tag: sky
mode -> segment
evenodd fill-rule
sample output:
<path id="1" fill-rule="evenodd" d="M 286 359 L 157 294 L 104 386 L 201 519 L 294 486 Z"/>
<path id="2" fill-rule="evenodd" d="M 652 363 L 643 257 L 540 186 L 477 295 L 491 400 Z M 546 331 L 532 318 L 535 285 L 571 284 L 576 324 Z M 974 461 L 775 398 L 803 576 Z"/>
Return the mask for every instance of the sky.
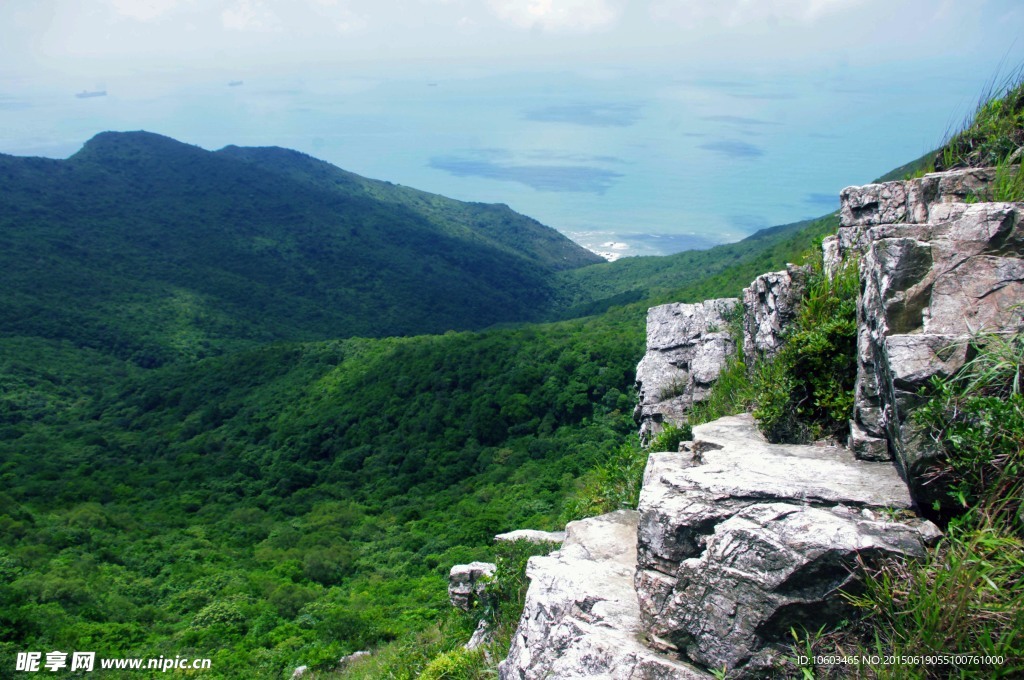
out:
<path id="1" fill-rule="evenodd" d="M 4 46 L 0 67 L 6 73 L 66 72 L 73 73 L 105 72 L 109 69 L 154 69 L 288 63 L 303 64 L 321 60 L 348 62 L 531 62 L 605 65 L 612 62 L 640 64 L 672 59 L 707 65 L 725 62 L 795 63 L 893 60 L 924 52 L 973 59 L 979 52 L 1006 51 L 1024 26 L 1024 9 L 1017 0 L 938 1 L 878 0 L 491 0 L 65 0 L 4 0 L 0 5 L 0 31 Z"/>
<path id="2" fill-rule="evenodd" d="M 67 157 L 99 130 L 144 128 L 214 150 L 228 144 L 284 146 L 299 149 L 350 170 L 468 200 L 506 203 L 592 246 L 640 254 L 733 240 L 762 227 L 810 217 L 832 209 L 839 188 L 872 178 L 935 147 L 971 110 L 991 78 L 1024 64 L 1024 4 L 1017 0 L 939 1 L 883 0 L 152 0 L 0 0 L 0 153 Z M 73 92 L 105 89 L 109 97 L 76 101 Z"/>

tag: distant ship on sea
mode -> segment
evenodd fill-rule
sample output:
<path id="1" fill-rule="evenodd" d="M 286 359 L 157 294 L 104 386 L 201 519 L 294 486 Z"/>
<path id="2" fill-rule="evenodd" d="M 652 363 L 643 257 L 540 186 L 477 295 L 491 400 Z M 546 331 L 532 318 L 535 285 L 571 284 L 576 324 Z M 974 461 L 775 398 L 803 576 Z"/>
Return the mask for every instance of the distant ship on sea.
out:
<path id="1" fill-rule="evenodd" d="M 84 90 L 81 92 L 76 94 L 75 97 L 81 99 L 107 96 L 106 90 L 102 90 L 88 91 Z"/>

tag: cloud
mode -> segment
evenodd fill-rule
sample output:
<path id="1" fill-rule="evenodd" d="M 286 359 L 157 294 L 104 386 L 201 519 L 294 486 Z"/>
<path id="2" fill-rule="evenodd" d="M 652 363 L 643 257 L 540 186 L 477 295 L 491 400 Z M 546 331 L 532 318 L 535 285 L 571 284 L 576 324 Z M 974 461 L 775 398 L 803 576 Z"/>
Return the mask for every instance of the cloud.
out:
<path id="1" fill-rule="evenodd" d="M 274 32 L 281 29 L 281 22 L 279 18 L 263 0 L 236 0 L 232 5 L 223 10 L 221 17 L 224 28 L 230 30 L 246 32 Z"/>
<path id="2" fill-rule="evenodd" d="M 833 209 L 838 207 L 839 203 L 838 193 L 810 193 L 805 196 L 804 202 L 809 204 L 821 206 L 826 206 Z"/>
<path id="3" fill-rule="evenodd" d="M 746 142 L 735 140 L 720 140 L 699 145 L 700 148 L 712 151 L 732 158 L 741 159 L 750 159 L 762 156 L 764 152 L 762 149 Z"/>
<path id="4" fill-rule="evenodd" d="M 192 4 L 187 0 L 107 0 L 108 5 L 117 13 L 137 21 L 150 22 L 160 18 L 172 10 L 183 4 Z"/>
<path id="5" fill-rule="evenodd" d="M 339 0 L 310 0 L 314 10 L 320 18 L 332 25 L 339 33 L 346 34 L 362 30 L 368 25 L 364 16 L 353 11 Z"/>
<path id="6" fill-rule="evenodd" d="M 518 182 L 541 192 L 571 192 L 603 194 L 623 175 L 619 173 L 596 167 L 571 165 L 540 165 L 516 164 L 498 161 L 487 157 L 470 158 L 453 156 L 439 156 L 430 159 L 429 166 L 435 169 L 442 170 L 456 176 L 472 176 L 501 181 Z"/>
<path id="7" fill-rule="evenodd" d="M 657 20 L 670 20 L 686 26 L 691 26 L 709 23 L 732 27 L 748 24 L 762 24 L 766 22 L 784 22 L 810 24 L 831 13 L 860 4 L 861 0 L 718 0 L 711 2 L 704 0 L 656 0 L 651 6 L 651 14 Z"/>
<path id="8" fill-rule="evenodd" d="M 489 5 L 498 18 L 519 28 L 536 29 L 553 32 L 586 32 L 604 29 L 617 21 L 621 11 L 614 0 L 490 0 Z"/>
<path id="9" fill-rule="evenodd" d="M 527 111 L 523 116 L 528 120 L 547 122 L 559 122 L 586 126 L 607 127 L 622 127 L 631 126 L 639 120 L 638 106 L 630 104 L 571 104 L 573 105 L 551 106 Z"/>
<path id="10" fill-rule="evenodd" d="M 738 116 L 730 115 L 713 115 L 703 117 L 703 120 L 741 125 L 770 126 L 779 125 L 779 123 L 765 120 Z"/>

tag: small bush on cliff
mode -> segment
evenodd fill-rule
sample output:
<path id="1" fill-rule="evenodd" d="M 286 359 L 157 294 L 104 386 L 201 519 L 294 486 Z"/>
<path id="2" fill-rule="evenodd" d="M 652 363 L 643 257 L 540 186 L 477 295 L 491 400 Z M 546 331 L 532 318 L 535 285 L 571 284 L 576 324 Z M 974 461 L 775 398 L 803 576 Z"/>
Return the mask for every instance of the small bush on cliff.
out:
<path id="1" fill-rule="evenodd" d="M 637 508 L 643 475 L 647 460 L 647 451 L 641 448 L 636 438 L 631 438 L 620 446 L 603 462 L 583 475 L 575 492 L 565 503 L 562 518 L 566 522 L 602 514 L 625 508 Z"/>
<path id="2" fill-rule="evenodd" d="M 651 440 L 647 447 L 648 451 L 678 451 L 679 447 L 682 442 L 692 440 L 693 436 L 692 428 L 689 423 L 685 423 L 679 427 L 669 424 L 665 425 L 662 431 Z"/>
<path id="3" fill-rule="evenodd" d="M 853 406 L 853 389 L 856 376 L 856 304 L 859 282 L 856 263 L 851 261 L 831 278 L 818 266 L 809 284 L 806 295 L 799 308 L 796 320 L 783 348 L 770 364 L 755 366 L 753 377 L 756 407 L 754 413 L 762 430 L 771 441 L 800 442 L 826 437 L 841 438 Z"/>
<path id="4" fill-rule="evenodd" d="M 558 547 L 557 543 L 543 541 L 517 540 L 515 541 L 501 541 L 496 544 L 495 563 L 496 567 L 493 578 L 487 585 L 481 599 L 483 605 L 482 616 L 496 633 L 495 637 L 500 639 L 504 633 L 506 649 L 522 612 L 529 583 L 526 577 L 526 567 L 530 556 L 547 555 Z"/>
<path id="5" fill-rule="evenodd" d="M 1010 493 L 1010 489 L 1019 487 L 1024 470 L 1024 331 L 1010 335 L 990 334 L 979 336 L 971 346 L 975 356 L 962 367 L 955 377 L 945 380 L 933 378 L 930 399 L 913 414 L 914 421 L 928 428 L 934 441 L 945 454 L 941 463 L 932 471 L 933 482 L 947 486 L 952 504 L 951 512 L 963 512 L 975 506 L 1011 503 L 1010 514 L 1015 516 L 1019 508 L 1019 494 Z"/>

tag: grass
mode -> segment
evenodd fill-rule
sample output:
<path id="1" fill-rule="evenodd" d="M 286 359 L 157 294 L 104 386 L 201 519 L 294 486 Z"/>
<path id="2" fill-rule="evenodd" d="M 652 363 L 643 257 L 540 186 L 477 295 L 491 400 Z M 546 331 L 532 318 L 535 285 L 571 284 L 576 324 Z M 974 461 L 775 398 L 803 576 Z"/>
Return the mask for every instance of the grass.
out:
<path id="1" fill-rule="evenodd" d="M 848 654 L 910 657 L 903 665 L 868 664 L 857 668 L 861 676 L 877 678 L 1010 678 L 1024 675 L 1024 517 L 1021 513 L 1021 499 L 1024 494 L 1024 396 L 1021 391 L 1024 369 L 1024 333 L 979 335 L 972 344 L 975 355 L 954 377 L 933 382 L 930 399 L 913 417 L 926 426 L 946 455 L 935 471 L 933 483 L 946 485 L 950 501 L 948 510 L 955 513 L 941 542 L 922 561 L 889 561 L 866 573 L 863 591 L 847 597 L 862 613 L 862 618 L 845 628 L 798 636 L 794 655 L 814 658 L 806 649 L 825 655 Z M 925 663 L 920 657 L 961 654 L 1000 657 L 1000 663 Z M 812 664 L 801 667 L 813 677 L 839 677 L 837 668 L 817 668 Z"/>
<path id="2" fill-rule="evenodd" d="M 607 513 L 626 508 L 635 509 L 638 504 L 643 475 L 647 460 L 647 451 L 639 446 L 639 441 L 635 438 L 631 438 L 617 449 L 601 464 L 583 475 L 574 494 L 565 504 L 562 519 L 566 522 Z"/>
<path id="3" fill-rule="evenodd" d="M 1024 65 L 1012 70 L 1006 77 L 995 76 L 990 82 L 971 118 L 962 125 L 960 131 L 952 135 L 936 157 L 936 170 L 945 170 L 968 167 L 990 167 L 1006 163 L 1019 165 L 1021 160 L 1019 151 L 1024 145 Z"/>

